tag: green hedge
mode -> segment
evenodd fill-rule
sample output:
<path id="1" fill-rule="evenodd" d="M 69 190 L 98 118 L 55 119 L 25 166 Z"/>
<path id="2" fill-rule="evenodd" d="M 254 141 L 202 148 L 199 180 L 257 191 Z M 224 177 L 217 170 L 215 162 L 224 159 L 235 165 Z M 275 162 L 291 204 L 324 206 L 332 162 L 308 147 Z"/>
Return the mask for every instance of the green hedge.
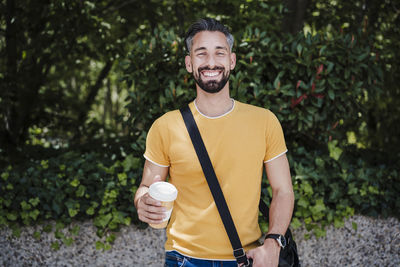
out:
<path id="1" fill-rule="evenodd" d="M 384 65 L 376 56 L 373 44 L 374 36 L 364 34 L 362 31 L 355 33 L 332 32 L 325 35 L 309 35 L 284 36 L 271 34 L 256 29 L 246 28 L 240 36 L 235 36 L 236 40 L 237 65 L 231 76 L 231 95 L 237 100 L 268 108 L 278 116 L 284 128 L 292 170 L 296 199 L 295 217 L 293 223 L 295 227 L 302 221 L 318 235 L 322 235 L 324 226 L 331 223 L 341 226 L 344 217 L 354 214 L 355 210 L 362 213 L 372 215 L 398 215 L 400 204 L 395 193 L 399 188 L 399 177 L 396 167 L 395 157 L 389 160 L 363 142 L 368 130 L 368 111 L 382 92 L 383 73 Z M 176 109 L 190 101 L 195 97 L 194 81 L 184 68 L 184 50 L 181 46 L 183 40 L 171 30 L 159 29 L 137 43 L 137 48 L 131 54 L 129 60 L 123 63 L 125 70 L 125 79 L 133 89 L 129 96 L 130 103 L 128 107 L 131 115 L 127 125 L 131 130 L 132 136 L 142 136 L 156 118 L 168 110 Z"/>
<path id="2" fill-rule="evenodd" d="M 70 151 L 44 159 L 36 159 L 14 166 L 10 165 L 0 173 L 1 180 L 0 197 L 0 225 L 7 225 L 13 229 L 15 234 L 19 234 L 19 225 L 31 225 L 39 223 L 44 225 L 43 230 L 48 231 L 48 221 L 56 221 L 55 235 L 66 244 L 71 242 L 71 237 L 64 236 L 60 230 L 67 224 L 75 220 L 93 219 L 93 223 L 98 229 L 97 233 L 100 238 L 104 237 L 106 243 L 99 242 L 97 246 L 101 248 L 108 248 L 111 241 L 116 237 L 110 232 L 118 230 L 121 225 L 130 225 L 132 221 L 138 222 L 137 215 L 133 202 L 133 197 L 141 178 L 142 160 L 132 154 L 127 155 L 125 149 L 131 149 L 115 143 L 111 144 L 105 143 L 90 147 L 91 152 L 79 151 Z M 58 241 L 53 247 L 59 248 Z M 102 148 L 106 152 L 101 152 Z"/>
<path id="3" fill-rule="evenodd" d="M 382 63 L 374 56 L 371 44 L 372 36 L 366 36 L 361 33 L 348 34 L 338 32 L 323 36 L 319 35 L 275 36 L 256 29 L 246 28 L 236 39 L 237 66 L 231 77 L 231 95 L 237 100 L 268 108 L 279 117 L 285 132 L 296 198 L 293 226 L 299 226 L 302 222 L 318 236 L 323 235 L 325 225 L 333 223 L 337 226 L 343 225 L 343 218 L 358 212 L 370 215 L 392 215 L 399 216 L 400 204 L 397 194 L 400 190 L 398 167 L 399 162 L 377 152 L 362 141 L 363 133 L 368 130 L 366 115 L 376 96 L 380 95 L 382 84 Z M 79 219 L 93 218 L 100 237 L 107 234 L 106 244 L 99 243 L 98 248 L 108 248 L 114 237 L 108 233 L 117 229 L 122 224 L 139 223 L 133 203 L 133 196 L 141 178 L 146 133 L 154 120 L 166 111 L 178 108 L 195 98 L 195 88 L 193 80 L 184 67 L 184 52 L 181 38 L 172 31 L 159 28 L 134 44 L 135 48 L 126 60 L 121 61 L 120 67 L 124 70 L 124 79 L 132 88 L 128 96 L 130 117 L 124 122 L 130 133 L 129 139 L 110 144 L 106 142 L 93 145 L 85 149 L 79 148 L 61 152 L 49 157 L 40 156 L 20 164 L 11 165 L 0 171 L 0 224 L 15 227 L 20 223 L 27 225 L 52 220 L 59 221 L 61 225 Z M 57 226 L 55 231 L 66 244 L 71 240 L 60 235 Z"/>

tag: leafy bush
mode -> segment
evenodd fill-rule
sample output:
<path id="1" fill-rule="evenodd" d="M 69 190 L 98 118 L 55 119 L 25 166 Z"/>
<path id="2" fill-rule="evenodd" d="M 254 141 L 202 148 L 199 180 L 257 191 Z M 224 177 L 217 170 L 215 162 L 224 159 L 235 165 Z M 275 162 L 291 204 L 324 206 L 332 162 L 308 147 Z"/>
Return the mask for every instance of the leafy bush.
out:
<path id="1" fill-rule="evenodd" d="M 314 35 L 278 36 L 248 27 L 240 36 L 236 36 L 237 65 L 231 76 L 231 95 L 237 100 L 268 108 L 278 116 L 284 128 L 288 147 L 296 199 L 296 209 L 292 225 L 297 226 L 302 221 L 318 235 L 324 234 L 323 228 L 327 224 L 333 223 L 337 226 L 342 225 L 344 217 L 354 214 L 354 210 L 371 215 L 399 215 L 398 210 L 399 204 L 395 194 L 399 177 L 393 162 L 381 160 L 382 164 L 373 161 L 364 155 L 372 155 L 376 158 L 378 154 L 361 141 L 366 129 L 368 108 L 381 93 L 383 74 L 383 64 L 374 56 L 372 44 L 374 36 L 368 36 L 361 31 L 353 34 L 340 32 L 334 32 L 324 35 Z M 128 107 L 131 115 L 127 127 L 130 127 L 132 135 L 141 136 L 150 126 L 155 118 L 167 111 L 178 108 L 195 98 L 194 81 L 184 68 L 184 48 L 178 49 L 183 40 L 172 31 L 159 28 L 146 39 L 140 40 L 137 45 L 138 49 L 133 51 L 125 65 L 125 79 L 133 88 L 129 96 L 130 103 Z"/>
<path id="2" fill-rule="evenodd" d="M 0 173 L 1 180 L 0 195 L 0 225 L 8 225 L 18 230 L 17 223 L 21 223 L 25 225 L 30 225 L 51 220 L 55 220 L 62 225 L 68 224 L 73 220 L 93 219 L 94 224 L 98 229 L 99 238 L 110 231 L 115 231 L 122 225 L 129 225 L 133 219 L 137 222 L 137 216 L 133 201 L 133 197 L 138 185 L 141 172 L 142 160 L 130 154 L 126 156 L 124 147 L 120 146 L 118 150 L 109 147 L 106 143 L 101 147 L 109 153 L 100 153 L 97 148 L 93 148 L 93 152 L 69 151 L 57 156 L 46 159 L 36 159 L 17 166 L 10 165 Z M 56 236 L 60 234 L 59 227 L 56 227 Z"/>
<path id="3" fill-rule="evenodd" d="M 231 95 L 237 100 L 268 108 L 279 117 L 285 132 L 296 198 L 296 207 L 292 224 L 296 228 L 302 221 L 319 236 L 324 234 L 323 226 L 333 223 L 337 226 L 341 226 L 344 217 L 351 215 L 356 211 L 371 215 L 399 215 L 400 205 L 397 195 L 399 187 L 398 159 L 389 160 L 361 141 L 366 127 L 366 108 L 381 91 L 382 65 L 373 55 L 370 39 L 374 36 L 367 36 L 360 32 L 353 34 L 333 32 L 329 35 L 315 35 L 277 36 L 249 27 L 236 36 L 237 67 L 231 75 Z M 51 156 L 39 158 L 17 165 L 10 165 L 1 171 L 0 202 L 0 224 L 13 225 L 19 222 L 26 224 L 54 219 L 66 224 L 73 219 L 92 218 L 102 237 L 109 230 L 117 230 L 120 225 L 138 221 L 133 202 L 133 197 L 141 176 L 146 133 L 155 119 L 166 111 L 178 108 L 195 98 L 195 88 L 193 80 L 184 67 L 184 55 L 181 38 L 172 30 L 165 30 L 161 26 L 137 42 L 128 59 L 121 61 L 121 66 L 124 70 L 124 79 L 132 89 L 129 94 L 127 108 L 130 114 L 124 125 L 130 132 L 129 140 L 114 144 L 94 147 L 74 149 Z M 106 242 L 112 242 L 112 235 Z"/>

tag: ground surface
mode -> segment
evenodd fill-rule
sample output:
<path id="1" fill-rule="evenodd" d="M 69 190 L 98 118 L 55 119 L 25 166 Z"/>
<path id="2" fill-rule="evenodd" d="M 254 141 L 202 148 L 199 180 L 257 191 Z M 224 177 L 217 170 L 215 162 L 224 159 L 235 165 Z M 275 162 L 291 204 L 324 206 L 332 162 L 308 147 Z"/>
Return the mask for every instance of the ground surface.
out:
<path id="1" fill-rule="evenodd" d="M 112 249 L 104 252 L 95 249 L 95 243 L 98 239 L 95 233 L 96 231 L 91 222 L 79 223 L 81 229 L 78 236 L 72 236 L 76 241 L 70 246 L 62 245 L 58 251 L 51 248 L 51 244 L 56 240 L 53 233 L 48 234 L 43 233 L 39 239 L 32 238 L 36 228 L 31 227 L 23 229 L 20 238 L 12 237 L 10 229 L 0 229 L 0 266 L 8 267 L 29 266 L 132 266 L 163 266 L 164 257 L 163 246 L 165 239 L 165 232 L 161 230 L 156 230 L 149 228 L 139 230 L 136 226 L 124 227 L 118 234 Z M 337 229 L 333 227 L 328 227 L 326 237 L 317 239 L 315 237 L 308 240 L 303 239 L 305 229 L 297 229 L 293 231 L 300 253 L 302 266 L 371 266 L 396 267 L 400 266 L 400 221 L 394 218 L 384 219 L 377 219 L 360 216 L 355 216 L 345 221 L 345 227 Z M 352 228 L 352 221 L 357 224 L 357 231 Z"/>

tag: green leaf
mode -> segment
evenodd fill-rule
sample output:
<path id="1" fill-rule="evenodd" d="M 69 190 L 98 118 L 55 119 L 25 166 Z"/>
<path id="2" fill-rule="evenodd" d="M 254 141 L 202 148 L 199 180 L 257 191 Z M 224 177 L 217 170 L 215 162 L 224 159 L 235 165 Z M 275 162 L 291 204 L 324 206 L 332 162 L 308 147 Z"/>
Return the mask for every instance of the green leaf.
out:
<path id="1" fill-rule="evenodd" d="M 95 209 L 92 207 L 90 207 L 86 210 L 86 214 L 91 215 L 93 215 L 95 213 Z"/>
<path id="2" fill-rule="evenodd" d="M 301 186 L 304 191 L 305 194 L 308 195 L 312 195 L 313 193 L 313 189 L 311 185 L 307 182 L 306 182 L 301 185 L 303 186 Z"/>
<path id="3" fill-rule="evenodd" d="M 293 229 L 297 229 L 297 228 L 301 227 L 302 224 L 301 223 L 299 219 L 297 218 L 293 218 L 291 222 L 291 224 L 290 224 Z"/>
<path id="4" fill-rule="evenodd" d="M 313 231 L 316 237 L 318 238 L 326 236 L 326 231 L 323 229 L 319 227 L 316 227 Z"/>
<path id="5" fill-rule="evenodd" d="M 300 58 L 301 54 L 303 48 L 301 44 L 299 43 L 296 48 L 297 50 L 298 55 Z"/>
<path id="6" fill-rule="evenodd" d="M 35 231 L 33 234 L 33 236 L 36 240 L 40 240 L 41 237 L 41 233 L 39 231 Z"/>
<path id="7" fill-rule="evenodd" d="M 96 241 L 96 250 L 100 250 L 105 248 L 104 244 L 100 241 Z"/>
<path id="8" fill-rule="evenodd" d="M 327 65 L 326 73 L 329 74 L 332 70 L 335 64 L 332 62 L 328 62 Z"/>
<path id="9" fill-rule="evenodd" d="M 338 140 L 333 140 L 335 141 L 328 142 L 328 146 L 329 152 L 330 157 L 331 157 L 337 161 L 338 161 L 343 151 L 342 149 L 336 146 L 338 142 L 336 141 Z"/>
<path id="10" fill-rule="evenodd" d="M 40 213 L 41 212 L 37 209 L 34 210 L 30 212 L 29 211 L 29 216 L 34 220 L 36 221 L 37 218 Z"/>
<path id="11" fill-rule="evenodd" d="M 140 163 L 140 159 L 135 157 L 132 156 L 134 155 L 128 155 L 124 160 L 122 163 L 123 169 L 124 167 L 124 172 L 128 172 L 130 170 L 134 170 L 139 168 Z"/>
<path id="12" fill-rule="evenodd" d="M 57 221 L 56 225 L 55 229 L 56 227 L 56 231 L 58 231 L 64 228 L 65 228 L 65 224 L 63 222 L 59 221 Z"/>
<path id="13" fill-rule="evenodd" d="M 107 243 L 104 245 L 104 250 L 106 251 L 111 249 L 111 245 Z"/>
<path id="14" fill-rule="evenodd" d="M 71 218 L 77 215 L 78 214 L 78 210 L 76 209 L 69 208 L 68 211 L 69 215 Z"/>
<path id="15" fill-rule="evenodd" d="M 70 231 L 71 234 L 75 236 L 79 235 L 80 228 L 81 227 L 77 225 L 73 227 Z"/>
<path id="16" fill-rule="evenodd" d="M 34 207 L 36 207 L 39 203 L 40 201 L 38 197 L 34 198 L 31 198 L 29 201 L 30 204 Z"/>
<path id="17" fill-rule="evenodd" d="M 6 216 L 8 220 L 12 221 L 16 221 L 18 217 L 18 215 L 14 212 L 12 213 L 7 213 L 7 214 Z"/>
<path id="18" fill-rule="evenodd" d="M 4 172 L 1 174 L 1 178 L 5 181 L 8 179 L 9 175 L 9 173 L 8 172 Z"/>
<path id="19" fill-rule="evenodd" d="M 340 228 L 344 226 L 344 222 L 342 218 L 338 217 L 335 217 L 334 221 L 334 225 L 336 228 Z"/>
<path id="20" fill-rule="evenodd" d="M 125 217 L 123 221 L 123 223 L 127 226 L 129 226 L 131 223 L 131 218 L 129 217 Z"/>
<path id="21" fill-rule="evenodd" d="M 125 173 L 118 173 L 117 175 L 120 182 L 126 181 L 127 179 L 127 174 Z"/>
<path id="22" fill-rule="evenodd" d="M 86 187 L 82 185 L 79 185 L 79 186 L 75 194 L 76 194 L 77 197 L 81 197 L 84 196 L 86 189 Z"/>
<path id="23" fill-rule="evenodd" d="M 358 226 L 357 223 L 353 222 L 352 223 L 352 227 L 356 232 L 358 230 Z"/>
<path id="24" fill-rule="evenodd" d="M 104 214 L 106 215 L 101 215 L 95 218 L 94 222 L 95 226 L 97 226 L 101 228 L 105 228 L 111 220 L 112 218 L 112 214 Z"/>
<path id="25" fill-rule="evenodd" d="M 316 200 L 316 204 L 315 204 L 314 208 L 316 212 L 321 212 L 326 210 L 326 207 L 322 198 L 320 198 Z"/>
<path id="26" fill-rule="evenodd" d="M 55 232 L 55 238 L 58 239 L 63 239 L 65 237 L 64 233 L 58 230 Z"/>
<path id="27" fill-rule="evenodd" d="M 30 210 L 31 209 L 31 205 L 26 202 L 27 201 L 23 201 L 20 203 L 22 210 Z"/>
<path id="28" fill-rule="evenodd" d="M 319 52 L 319 56 L 322 56 L 327 47 L 328 46 L 324 45 L 320 48 Z"/>
<path id="29" fill-rule="evenodd" d="M 48 164 L 48 160 L 42 160 L 41 163 L 40 163 L 43 168 L 44 169 L 48 169 L 49 165 Z"/>
<path id="30" fill-rule="evenodd" d="M 316 165 L 320 168 L 324 168 L 325 166 L 325 161 L 319 157 L 318 156 L 315 160 Z"/>
<path id="31" fill-rule="evenodd" d="M 108 237 L 107 235 L 106 242 L 111 243 L 113 243 L 114 242 L 116 238 L 115 234 L 110 234 Z"/>
<path id="32" fill-rule="evenodd" d="M 56 251 L 58 251 L 60 248 L 60 244 L 56 241 L 51 244 L 51 248 Z"/>
<path id="33" fill-rule="evenodd" d="M 68 246 L 68 247 L 73 245 L 74 241 L 71 237 L 67 237 L 69 238 L 65 238 L 62 240 L 65 245 Z"/>
<path id="34" fill-rule="evenodd" d="M 334 100 L 335 98 L 335 94 L 333 90 L 331 89 L 328 90 L 328 95 L 331 100 Z"/>
<path id="35" fill-rule="evenodd" d="M 297 203 L 298 206 L 301 207 L 307 208 L 309 205 L 309 201 L 305 199 L 307 198 L 303 197 L 299 199 Z"/>
<path id="36" fill-rule="evenodd" d="M 48 224 L 42 228 L 43 231 L 47 233 L 50 233 L 52 230 L 52 225 L 50 224 Z"/>
<path id="37" fill-rule="evenodd" d="M 80 184 L 80 181 L 76 178 L 70 182 L 70 184 L 71 186 L 76 187 Z"/>

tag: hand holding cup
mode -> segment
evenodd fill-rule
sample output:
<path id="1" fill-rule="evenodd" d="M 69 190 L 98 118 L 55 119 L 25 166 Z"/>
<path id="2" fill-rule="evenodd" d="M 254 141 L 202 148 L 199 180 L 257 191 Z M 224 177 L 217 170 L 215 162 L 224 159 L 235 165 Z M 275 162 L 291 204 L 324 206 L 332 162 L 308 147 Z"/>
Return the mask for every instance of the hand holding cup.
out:
<path id="1" fill-rule="evenodd" d="M 177 196 L 177 191 L 175 187 L 171 184 L 166 182 L 162 182 L 160 176 L 156 175 L 150 187 L 146 189 L 145 193 L 140 197 L 138 201 L 137 206 L 138 215 L 140 220 L 147 223 L 154 228 L 165 228 L 167 224 L 171 214 L 173 206 L 174 201 Z"/>

